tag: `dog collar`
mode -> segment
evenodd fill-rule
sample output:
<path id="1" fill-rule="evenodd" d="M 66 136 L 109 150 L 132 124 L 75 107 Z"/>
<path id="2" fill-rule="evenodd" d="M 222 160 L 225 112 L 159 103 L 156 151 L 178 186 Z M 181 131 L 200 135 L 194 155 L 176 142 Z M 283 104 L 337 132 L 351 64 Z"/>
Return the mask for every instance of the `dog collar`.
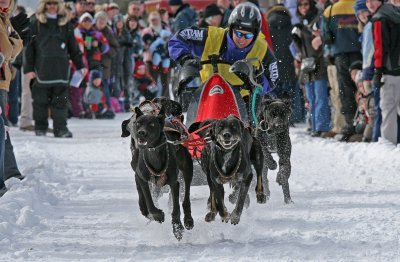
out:
<path id="1" fill-rule="evenodd" d="M 167 180 L 167 176 L 166 172 L 168 167 L 169 159 L 169 148 L 167 145 L 166 150 L 166 159 L 165 166 L 158 172 L 153 169 L 147 161 L 146 158 L 146 154 L 145 156 L 144 151 L 142 151 L 144 163 L 146 167 L 150 173 L 152 177 L 153 178 L 158 177 L 158 179 L 155 183 L 157 187 L 161 187 L 164 186 Z"/>
<path id="2" fill-rule="evenodd" d="M 240 167 L 242 158 L 242 151 L 240 146 L 239 149 L 239 158 L 236 166 L 231 173 L 227 175 L 223 173 L 223 172 L 219 167 L 216 160 L 216 155 L 214 150 L 214 154 L 213 159 L 214 165 L 218 173 L 218 177 L 220 184 L 224 184 L 232 180 L 237 173 Z"/>

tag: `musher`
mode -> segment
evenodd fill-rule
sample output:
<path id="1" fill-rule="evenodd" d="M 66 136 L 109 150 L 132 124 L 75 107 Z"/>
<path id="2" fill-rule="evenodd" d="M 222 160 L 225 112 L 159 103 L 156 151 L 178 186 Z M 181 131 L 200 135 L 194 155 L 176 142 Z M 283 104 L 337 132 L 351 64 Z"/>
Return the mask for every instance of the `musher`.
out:
<path id="1" fill-rule="evenodd" d="M 192 27 L 180 30 L 171 39 L 168 46 L 170 57 L 182 65 L 187 61 L 196 58 L 205 61 L 209 60 L 209 55 L 218 55 L 225 62 L 233 64 L 235 61 L 247 58 L 259 58 L 265 69 L 261 82 L 263 87 L 263 94 L 274 88 L 278 75 L 277 62 L 265 39 L 265 37 L 261 32 L 261 16 L 257 7 L 253 4 L 248 2 L 239 5 L 233 10 L 229 18 L 228 24 L 228 28 L 222 28 L 210 26 L 206 28 L 202 28 Z M 233 87 L 241 88 L 244 83 L 234 74 L 229 71 L 230 65 L 222 63 L 218 65 L 218 73 Z M 213 75 L 213 66 L 205 63 L 200 71 L 201 82 L 203 83 Z M 250 91 L 242 88 L 240 92 L 246 102 Z M 261 66 L 256 61 L 252 63 L 258 68 Z"/>

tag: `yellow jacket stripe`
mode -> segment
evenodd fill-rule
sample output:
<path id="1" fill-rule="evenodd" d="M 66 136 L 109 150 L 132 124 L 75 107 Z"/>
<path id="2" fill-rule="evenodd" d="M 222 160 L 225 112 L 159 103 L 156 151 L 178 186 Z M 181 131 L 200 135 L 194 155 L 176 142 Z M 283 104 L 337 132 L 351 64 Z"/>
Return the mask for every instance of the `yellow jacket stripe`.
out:
<path id="1" fill-rule="evenodd" d="M 215 54 L 220 55 L 220 51 L 224 38 L 225 34 L 228 29 L 219 28 L 210 26 L 208 29 L 208 34 L 204 50 L 201 57 L 201 61 L 205 61 L 209 60 L 209 55 Z M 247 54 L 246 58 L 258 58 L 261 60 L 264 58 L 267 52 L 268 46 L 266 42 L 265 36 L 260 32 L 252 48 L 248 54 Z M 240 86 L 244 84 L 235 74 L 229 72 L 230 65 L 226 64 L 218 64 L 218 72 L 229 84 L 236 86 Z M 213 74 L 213 68 L 211 64 L 205 64 L 200 72 L 201 79 L 203 83 Z M 252 63 L 257 69 L 260 65 L 257 60 Z"/>

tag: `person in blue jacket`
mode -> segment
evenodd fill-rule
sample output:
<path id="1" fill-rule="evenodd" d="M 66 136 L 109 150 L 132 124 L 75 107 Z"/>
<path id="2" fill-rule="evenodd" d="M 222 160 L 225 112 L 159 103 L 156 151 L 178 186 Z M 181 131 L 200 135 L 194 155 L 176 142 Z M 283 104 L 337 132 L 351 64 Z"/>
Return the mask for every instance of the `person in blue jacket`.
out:
<path id="1" fill-rule="evenodd" d="M 180 30 L 171 39 L 168 46 L 170 57 L 182 65 L 188 60 L 198 58 L 202 61 L 208 61 L 210 55 L 217 55 L 227 64 L 218 64 L 218 73 L 229 83 L 234 87 L 241 87 L 244 83 L 234 74 L 229 72 L 229 68 L 235 61 L 247 58 L 259 58 L 265 69 L 262 79 L 263 89 L 264 93 L 274 88 L 275 82 L 278 78 L 278 73 L 277 62 L 266 41 L 264 36 L 261 32 L 261 16 L 257 7 L 251 3 L 244 3 L 237 6 L 232 12 L 228 22 L 228 29 L 210 26 L 206 28 L 202 28 L 192 27 Z M 201 81 L 204 83 L 213 73 L 213 67 L 209 64 L 204 64 L 200 72 Z M 248 90 L 242 89 L 240 94 L 244 97 L 248 96 Z M 259 69 L 260 63 L 254 61 L 254 65 Z"/>

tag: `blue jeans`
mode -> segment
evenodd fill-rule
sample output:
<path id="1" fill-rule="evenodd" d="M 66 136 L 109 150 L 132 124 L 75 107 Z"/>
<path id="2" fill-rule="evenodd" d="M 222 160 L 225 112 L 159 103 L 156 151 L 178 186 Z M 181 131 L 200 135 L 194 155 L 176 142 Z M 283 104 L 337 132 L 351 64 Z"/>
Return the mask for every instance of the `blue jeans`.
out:
<path id="1" fill-rule="evenodd" d="M 373 87 L 374 105 L 374 109 L 375 115 L 373 129 L 371 141 L 373 142 L 377 142 L 379 137 L 381 136 L 380 128 L 382 121 L 382 119 L 381 110 L 379 106 L 380 98 L 380 87 Z"/>
<path id="2" fill-rule="evenodd" d="M 311 114 L 310 114 L 312 125 L 312 131 L 316 132 L 318 131 L 322 132 L 326 132 L 331 129 L 330 124 L 330 109 L 329 104 L 328 93 L 327 80 L 314 80 L 316 81 L 309 82 L 305 84 L 306 90 L 306 94 L 308 98 L 311 108 Z"/>
<path id="3" fill-rule="evenodd" d="M 5 188 L 4 179 L 5 181 L 4 164 L 5 146 L 5 126 L 2 117 L 0 117 L 0 188 L 1 190 L 4 186 Z"/>
<path id="4" fill-rule="evenodd" d="M 110 93 L 110 80 L 108 79 L 103 79 L 102 81 L 103 87 L 103 91 L 106 101 L 106 105 L 107 103 L 108 108 L 111 108 L 110 99 L 111 94 Z"/>
<path id="5" fill-rule="evenodd" d="M 10 89 L 8 93 L 8 102 L 9 106 L 8 119 L 14 126 L 18 123 L 19 109 L 19 105 L 18 100 L 20 92 L 21 86 L 21 75 L 20 70 L 17 70 L 15 78 L 11 81 L 10 85 Z"/>

